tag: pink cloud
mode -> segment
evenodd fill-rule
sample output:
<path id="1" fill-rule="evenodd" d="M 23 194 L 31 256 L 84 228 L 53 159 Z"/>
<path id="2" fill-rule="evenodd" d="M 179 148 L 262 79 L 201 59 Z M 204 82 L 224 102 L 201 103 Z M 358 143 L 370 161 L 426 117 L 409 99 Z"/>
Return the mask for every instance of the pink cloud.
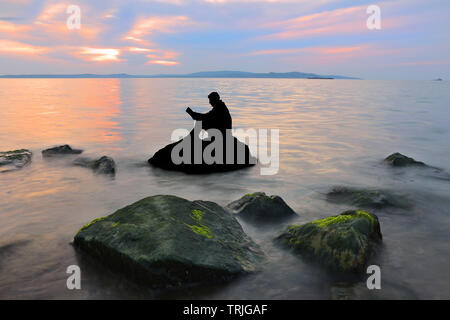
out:
<path id="1" fill-rule="evenodd" d="M 263 36 L 260 38 L 269 40 L 280 39 L 291 39 L 309 37 L 328 36 L 342 34 L 358 34 L 368 32 L 373 32 L 367 28 L 366 23 L 368 16 L 366 12 L 367 6 L 356 6 L 352 7 L 344 8 L 301 16 L 296 18 L 287 20 L 267 23 L 260 26 L 263 28 L 279 30 Z M 381 20 L 382 30 L 389 29 L 405 25 L 409 22 L 410 18 L 396 16 L 395 18 L 389 17 L 385 17 Z"/>
<path id="2" fill-rule="evenodd" d="M 27 55 L 32 56 L 42 54 L 50 51 L 50 49 L 46 47 L 42 46 L 37 46 L 21 42 L 14 41 L 8 40 L 0 40 L 0 54 L 23 55 Z"/>
<path id="3" fill-rule="evenodd" d="M 80 58 L 87 61 L 102 62 L 115 62 L 122 61 L 119 57 L 121 53 L 121 50 L 113 48 L 92 48 L 86 47 L 88 48 L 82 48 L 77 54 Z"/>
<path id="4" fill-rule="evenodd" d="M 161 65 L 170 66 L 178 65 L 179 63 L 176 61 L 160 60 L 150 60 L 145 64 L 157 64 Z"/>
<path id="5" fill-rule="evenodd" d="M 157 33 L 172 33 L 180 30 L 180 29 L 184 30 L 185 27 L 194 25 L 195 24 L 189 17 L 185 16 L 168 16 L 164 17 L 154 16 L 156 17 L 143 18 L 139 19 L 135 24 L 131 30 L 125 35 L 123 39 L 138 42 L 144 42 L 146 41 L 142 38 L 146 36 Z"/>

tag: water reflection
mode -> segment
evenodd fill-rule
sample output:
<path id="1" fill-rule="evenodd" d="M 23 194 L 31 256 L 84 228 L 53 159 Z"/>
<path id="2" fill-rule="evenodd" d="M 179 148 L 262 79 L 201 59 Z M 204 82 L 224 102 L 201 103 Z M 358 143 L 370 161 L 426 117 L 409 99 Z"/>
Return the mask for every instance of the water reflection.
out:
<path id="1" fill-rule="evenodd" d="M 120 127 L 117 118 L 121 113 L 120 83 L 118 79 L 104 79 L 100 80 L 92 79 L 3 79 L 0 83 L 2 95 L 2 108 L 0 120 L 1 131 L 8 134 L 9 139 L 2 139 L 0 147 L 7 150 L 20 145 L 31 148 L 40 147 L 61 143 L 71 143 L 79 145 L 84 145 L 94 143 L 113 146 L 116 142 L 121 140 Z"/>
<path id="2" fill-rule="evenodd" d="M 278 299 L 329 298 L 332 290 L 347 290 L 342 284 L 335 288 L 336 279 L 273 247 L 271 240 L 278 228 L 259 230 L 242 223 L 244 229 L 270 255 L 271 263 L 263 273 L 224 286 L 199 288 L 180 292 L 155 293 L 131 284 L 114 274 L 110 274 L 76 253 L 70 244 L 76 231 L 85 223 L 147 196 L 157 194 L 174 194 L 191 200 L 204 199 L 224 205 L 248 192 L 265 191 L 270 194 L 279 194 L 299 215 L 299 223 L 339 213 L 349 207 L 326 202 L 323 195 L 330 186 L 339 185 L 379 187 L 400 190 L 413 198 L 415 206 L 408 212 L 376 211 L 382 227 L 384 247 L 374 261 L 381 265 L 391 293 L 424 298 L 448 298 L 450 290 L 449 268 L 450 188 L 447 180 L 424 175 L 419 172 L 390 170 L 379 163 L 381 159 L 396 150 L 448 171 L 450 128 L 449 118 L 450 92 L 448 82 L 380 81 L 349 81 L 269 79 L 1 79 L 0 84 L 0 127 L 0 151 L 29 147 L 34 153 L 32 163 L 21 170 L 0 175 L 0 298 L 146 298 L 173 297 Z M 193 127 L 193 122 L 184 111 L 188 105 L 201 112 L 209 110 L 207 93 L 218 90 L 230 110 L 235 128 L 278 128 L 280 132 L 280 170 L 276 176 L 261 176 L 259 166 L 242 171 L 192 177 L 183 173 L 165 171 L 148 167 L 145 162 L 154 152 L 169 142 L 172 129 Z M 71 166 L 72 157 L 43 162 L 40 150 L 62 142 L 84 149 L 87 156 L 109 155 L 115 159 L 118 169 L 114 180 L 92 174 L 88 169 Z M 83 265 L 83 291 L 70 293 L 65 286 L 67 264 Z"/>

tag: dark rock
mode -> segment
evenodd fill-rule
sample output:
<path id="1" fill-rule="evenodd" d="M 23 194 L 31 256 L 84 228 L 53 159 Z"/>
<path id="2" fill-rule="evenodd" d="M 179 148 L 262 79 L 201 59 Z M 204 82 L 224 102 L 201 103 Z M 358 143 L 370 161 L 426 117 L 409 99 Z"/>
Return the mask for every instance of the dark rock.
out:
<path id="1" fill-rule="evenodd" d="M 242 169 L 256 165 L 257 160 L 251 154 L 248 146 L 237 139 L 233 136 L 234 158 L 231 164 L 226 163 L 226 150 L 223 154 L 224 156 L 222 163 L 218 163 L 206 164 L 202 156 L 201 163 L 196 164 L 194 161 L 194 143 L 191 143 L 191 158 L 189 163 L 183 163 L 177 164 L 172 161 L 172 152 L 173 148 L 186 141 L 191 136 L 189 135 L 181 140 L 174 143 L 170 144 L 159 150 L 148 160 L 148 163 L 153 166 L 168 170 L 177 171 L 193 174 L 201 174 L 217 172 L 223 172 Z M 204 150 L 213 142 L 209 140 L 201 140 L 201 145 L 202 155 L 203 155 Z M 238 163 L 238 150 L 243 159 L 242 163 Z M 180 156 L 182 156 L 184 152 L 180 152 Z"/>
<path id="2" fill-rule="evenodd" d="M 424 162 L 417 161 L 414 159 L 401 154 L 397 152 L 390 155 L 386 158 L 383 160 L 387 163 L 395 167 L 413 166 L 417 166 L 421 167 L 426 166 Z"/>
<path id="3" fill-rule="evenodd" d="M 79 149 L 73 149 L 68 145 L 61 145 L 63 146 L 59 146 L 47 149 L 42 151 L 42 155 L 45 157 L 55 156 L 60 155 L 79 154 L 83 152 L 83 150 Z"/>
<path id="4" fill-rule="evenodd" d="M 242 219 L 258 223 L 267 223 L 281 221 L 296 215 L 296 214 L 285 202 L 281 197 L 274 195 L 268 196 L 263 192 L 255 192 L 257 193 L 247 194 L 241 198 L 228 204 L 227 208 Z"/>
<path id="5" fill-rule="evenodd" d="M 412 206 L 405 196 L 387 190 L 367 189 L 361 189 L 339 186 L 331 189 L 327 194 L 327 200 L 333 202 L 349 204 L 357 207 L 374 208 L 394 207 L 399 208 L 408 208 Z"/>
<path id="6" fill-rule="evenodd" d="M 192 201 L 169 195 L 159 195 L 145 198 L 106 217 L 94 220 L 79 231 L 74 238 L 74 245 L 86 252 L 108 266 L 123 273 L 133 279 L 154 287 L 176 286 L 227 281 L 237 276 L 257 271 L 266 258 L 257 245 L 246 235 L 233 215 L 215 203 L 206 201 Z"/>
<path id="7" fill-rule="evenodd" d="M 3 152 L 0 152 L 0 172 L 4 172 L 16 170 L 21 168 L 31 162 L 32 156 L 32 152 L 26 149 L 21 149 L 17 150 Z"/>
<path id="8" fill-rule="evenodd" d="M 377 216 L 362 210 L 354 210 L 350 211 L 346 211 L 338 215 L 315 221 L 302 225 L 294 225 L 290 226 L 279 236 L 274 240 L 280 245 L 284 247 L 293 249 L 294 253 L 321 264 L 329 269 L 341 272 L 363 272 L 367 262 L 371 255 L 376 245 L 381 242 L 382 236 Z"/>
<path id="9" fill-rule="evenodd" d="M 84 157 L 75 159 L 73 163 L 75 165 L 81 166 L 93 169 L 95 173 L 102 174 L 115 174 L 116 168 L 115 161 L 111 158 L 106 156 L 102 156 L 101 158 L 95 160 L 90 158 L 86 158 Z"/>

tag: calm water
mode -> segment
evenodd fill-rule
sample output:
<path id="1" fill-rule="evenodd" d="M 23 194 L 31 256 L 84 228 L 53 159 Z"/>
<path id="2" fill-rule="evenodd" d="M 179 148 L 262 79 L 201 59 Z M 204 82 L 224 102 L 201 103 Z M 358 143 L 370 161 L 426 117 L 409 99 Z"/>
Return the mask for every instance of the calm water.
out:
<path id="1" fill-rule="evenodd" d="M 92 219 L 109 214 L 122 207 L 149 195 L 174 194 L 191 200 L 204 199 L 224 205 L 248 192 L 261 191 L 282 196 L 299 214 L 299 223 L 339 213 L 349 206 L 326 203 L 323 195 L 331 186 L 342 185 L 394 189 L 410 197 L 415 206 L 409 210 L 374 210 L 379 217 L 384 238 L 381 251 L 370 261 L 382 267 L 382 291 L 369 293 L 363 282 L 352 281 L 353 290 L 362 298 L 450 298 L 450 181 L 415 170 L 395 170 L 380 164 L 380 160 L 395 150 L 450 172 L 450 82 L 324 80 L 218 79 L 0 79 L 0 151 L 28 148 L 34 152 L 33 162 L 22 170 L 0 174 L 0 298 L 92 299 L 127 298 L 329 299 L 335 285 L 343 280 L 272 246 L 271 240 L 280 227 L 258 229 L 242 223 L 244 229 L 269 254 L 270 262 L 262 273 L 243 278 L 229 284 L 171 292 L 154 292 L 140 287 L 104 270 L 75 251 L 70 243 L 77 230 Z M 202 111 L 208 110 L 206 94 L 218 90 L 231 111 L 235 128 L 280 128 L 280 169 L 276 176 L 261 176 L 258 166 L 244 171 L 197 177 L 150 168 L 144 163 L 157 149 L 170 142 L 170 133 L 177 128 L 191 128 L 193 123 L 184 111 L 188 105 Z M 110 155 L 116 160 L 118 171 L 114 179 L 96 175 L 87 169 L 71 166 L 69 159 L 43 161 L 40 151 L 45 148 L 66 143 L 85 150 L 84 156 Z M 66 267 L 76 263 L 82 268 L 82 291 L 66 290 Z"/>

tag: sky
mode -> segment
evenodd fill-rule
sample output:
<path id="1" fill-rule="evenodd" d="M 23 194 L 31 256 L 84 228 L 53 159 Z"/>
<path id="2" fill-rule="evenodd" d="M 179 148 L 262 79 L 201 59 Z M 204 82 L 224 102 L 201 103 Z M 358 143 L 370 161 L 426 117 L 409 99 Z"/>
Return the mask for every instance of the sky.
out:
<path id="1" fill-rule="evenodd" d="M 81 73 L 176 74 L 203 71 L 230 70 L 256 72 L 310 72 L 325 75 L 343 75 L 360 77 L 366 79 L 450 79 L 450 0 L 390 0 L 380 1 L 348 0 L 344 1 L 330 0 L 133 0 L 90 1 L 86 0 L 55 1 L 51 0 L 0 0 L 0 74 L 77 74 Z M 375 20 L 374 11 L 367 8 L 375 4 L 379 9 L 379 20 Z M 379 21 L 379 28 L 368 28 L 367 19 L 371 22 Z"/>

